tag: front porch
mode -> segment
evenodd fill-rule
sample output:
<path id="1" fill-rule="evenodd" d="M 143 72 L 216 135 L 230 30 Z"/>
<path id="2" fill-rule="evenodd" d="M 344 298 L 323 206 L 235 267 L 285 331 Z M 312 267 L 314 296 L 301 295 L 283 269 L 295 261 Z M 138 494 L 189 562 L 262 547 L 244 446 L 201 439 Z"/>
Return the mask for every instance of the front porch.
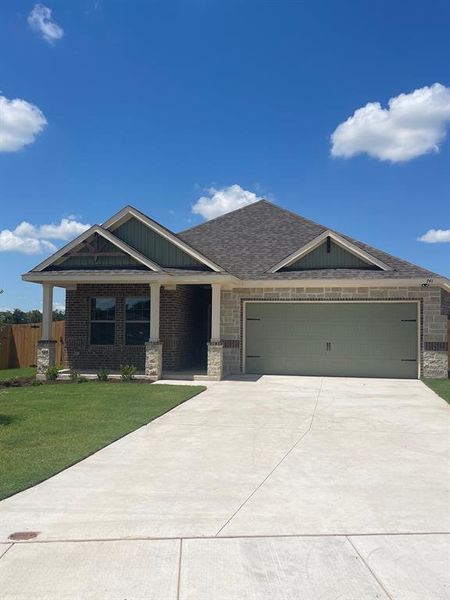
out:
<path id="1" fill-rule="evenodd" d="M 94 378 L 98 370 L 106 369 L 112 374 L 119 375 L 121 365 L 130 364 L 135 366 L 139 375 L 153 381 L 163 378 L 172 379 L 189 377 L 196 380 L 220 380 L 223 375 L 223 350 L 220 338 L 220 301 L 221 287 L 220 283 L 168 285 L 154 282 L 149 283 L 105 284 L 78 284 L 66 290 L 66 341 L 63 378 L 69 377 L 70 369 Z M 51 338 L 51 319 L 53 299 L 53 284 L 43 283 L 43 318 L 42 339 L 38 344 L 37 366 L 39 379 L 44 379 L 47 369 L 55 363 L 54 349 L 55 343 Z"/>

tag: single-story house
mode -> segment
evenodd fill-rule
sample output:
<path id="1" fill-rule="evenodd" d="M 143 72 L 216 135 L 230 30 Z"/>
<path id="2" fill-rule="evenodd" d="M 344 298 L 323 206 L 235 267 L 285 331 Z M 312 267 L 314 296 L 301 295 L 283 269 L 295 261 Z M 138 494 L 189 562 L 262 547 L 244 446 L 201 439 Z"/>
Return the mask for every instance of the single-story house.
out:
<path id="1" fill-rule="evenodd" d="M 51 339 L 51 312 L 54 286 L 66 288 L 66 367 L 82 372 L 106 368 L 117 371 L 122 364 L 133 364 L 153 380 L 181 371 L 217 380 L 229 374 L 285 374 L 406 378 L 447 377 L 448 321 L 450 302 L 450 280 L 283 209 L 264 199 L 176 234 L 129 205 L 100 225 L 95 225 L 23 276 L 24 280 L 43 285 L 43 339 L 39 342 L 37 364 L 40 377 L 54 361 L 55 342 Z"/>

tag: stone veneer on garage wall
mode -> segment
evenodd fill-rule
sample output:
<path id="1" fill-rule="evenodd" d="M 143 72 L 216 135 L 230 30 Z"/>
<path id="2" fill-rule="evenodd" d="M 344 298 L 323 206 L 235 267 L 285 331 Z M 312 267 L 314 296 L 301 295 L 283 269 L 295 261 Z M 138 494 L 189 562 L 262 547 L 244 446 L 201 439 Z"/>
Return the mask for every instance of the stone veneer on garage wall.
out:
<path id="1" fill-rule="evenodd" d="M 223 353 L 224 361 L 224 374 L 236 374 L 241 372 L 242 306 L 244 300 L 335 300 L 421 300 L 421 368 L 423 377 L 447 377 L 448 367 L 448 343 L 447 316 L 449 300 L 449 294 L 437 287 L 366 288 L 316 287 L 281 288 L 242 288 L 222 291 L 221 300 L 221 335 L 224 347 Z"/>

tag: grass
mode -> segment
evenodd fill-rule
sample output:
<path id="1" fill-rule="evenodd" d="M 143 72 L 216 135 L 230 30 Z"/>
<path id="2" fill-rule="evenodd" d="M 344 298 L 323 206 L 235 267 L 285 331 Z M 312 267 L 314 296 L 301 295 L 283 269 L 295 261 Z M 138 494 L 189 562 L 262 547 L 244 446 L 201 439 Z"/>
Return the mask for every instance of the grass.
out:
<path id="1" fill-rule="evenodd" d="M 32 367 L 26 368 L 4 369 L 0 369 L 0 381 L 2 381 L 19 377 L 34 377 L 36 373 L 36 368 Z"/>
<path id="2" fill-rule="evenodd" d="M 42 481 L 86 457 L 128 433 L 149 422 L 204 390 L 202 386 L 160 385 L 154 384 L 86 382 L 82 384 L 59 384 L 17 388 L 10 388 L 0 391 L 0 500 Z"/>
<path id="3" fill-rule="evenodd" d="M 423 382 L 442 398 L 450 404 L 450 379 L 424 379 Z"/>

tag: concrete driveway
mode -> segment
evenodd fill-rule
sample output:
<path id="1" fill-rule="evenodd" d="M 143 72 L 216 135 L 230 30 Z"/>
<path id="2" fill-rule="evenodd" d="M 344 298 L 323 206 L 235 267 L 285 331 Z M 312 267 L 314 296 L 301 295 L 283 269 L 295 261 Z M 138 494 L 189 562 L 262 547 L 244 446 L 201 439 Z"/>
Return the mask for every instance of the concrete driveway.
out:
<path id="1" fill-rule="evenodd" d="M 449 597 L 450 512 L 447 491 L 449 479 L 449 407 L 419 381 L 290 377 L 262 377 L 256 380 L 236 380 L 210 384 L 207 391 L 52 479 L 0 503 L 0 586 L 2 599 L 59 599 L 258 600 L 372 600 L 443 600 Z M 10 543 L 10 534 L 26 531 L 39 533 L 28 542 Z"/>

